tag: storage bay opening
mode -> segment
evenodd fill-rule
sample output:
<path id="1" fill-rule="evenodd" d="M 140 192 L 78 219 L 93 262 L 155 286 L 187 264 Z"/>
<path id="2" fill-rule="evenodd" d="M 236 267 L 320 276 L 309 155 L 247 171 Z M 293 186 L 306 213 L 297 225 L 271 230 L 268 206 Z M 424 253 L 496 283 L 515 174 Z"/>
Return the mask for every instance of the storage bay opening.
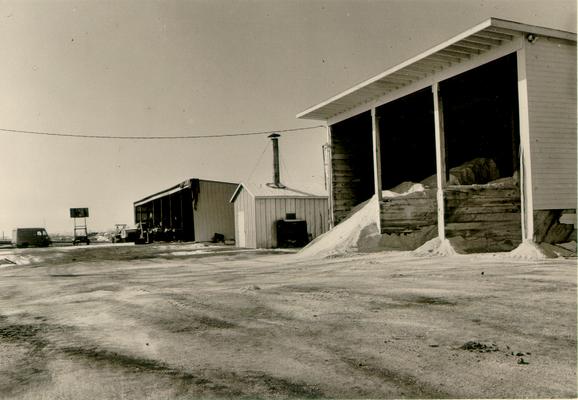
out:
<path id="1" fill-rule="evenodd" d="M 447 166 L 448 171 L 476 158 L 483 158 L 493 160 L 499 177 L 510 177 L 519 171 L 519 130 L 516 55 L 511 54 L 507 56 L 440 82 L 440 95 L 443 105 L 444 128 Z M 475 176 L 476 181 L 468 183 L 486 183 L 493 177 Z"/>
<path id="2" fill-rule="evenodd" d="M 429 87 L 376 108 L 379 121 L 380 133 L 381 153 L 382 188 L 389 189 L 404 182 L 419 182 L 436 173 L 435 142 L 432 92 Z"/>
<path id="3" fill-rule="evenodd" d="M 440 82 L 440 96 L 443 107 L 446 171 L 447 186 L 444 190 L 445 233 L 454 246 L 469 252 L 511 250 L 522 242 L 521 197 L 519 179 L 520 156 L 519 151 L 520 142 L 518 101 L 518 86 L 516 54 L 511 54 Z"/>
<path id="4" fill-rule="evenodd" d="M 439 97 L 444 170 L 443 184 L 445 227 L 450 242 L 466 252 L 511 250 L 522 241 L 519 171 L 519 135 L 516 54 L 511 54 L 439 82 Z M 434 105 L 432 90 L 430 86 L 376 107 L 376 115 L 379 131 L 381 170 L 381 189 L 405 195 L 387 195 L 380 201 L 380 228 L 385 246 L 398 249 L 412 249 L 437 235 L 438 216 Z M 337 223 L 344 219 L 355 206 L 368 199 L 375 193 L 371 112 L 366 112 L 331 125 L 334 217 Z M 424 187 L 412 193 L 406 193 L 416 183 Z M 394 240 L 386 235 L 395 235 Z"/>
<path id="5" fill-rule="evenodd" d="M 331 126 L 332 156 L 332 186 L 334 219 L 335 223 L 341 222 L 355 206 L 370 198 L 374 193 L 374 179 L 371 126 L 372 127 L 371 113 L 367 112 Z"/>

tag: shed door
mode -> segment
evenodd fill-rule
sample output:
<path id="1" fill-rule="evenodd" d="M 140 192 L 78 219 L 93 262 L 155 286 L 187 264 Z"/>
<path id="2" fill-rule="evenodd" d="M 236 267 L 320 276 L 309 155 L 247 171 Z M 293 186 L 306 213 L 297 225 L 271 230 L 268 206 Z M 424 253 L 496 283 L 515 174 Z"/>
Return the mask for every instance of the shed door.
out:
<path id="1" fill-rule="evenodd" d="M 237 240 L 238 240 L 237 246 L 240 247 L 246 247 L 246 241 L 245 226 L 244 215 L 244 211 L 238 211 L 237 215 L 238 231 L 238 236 Z"/>

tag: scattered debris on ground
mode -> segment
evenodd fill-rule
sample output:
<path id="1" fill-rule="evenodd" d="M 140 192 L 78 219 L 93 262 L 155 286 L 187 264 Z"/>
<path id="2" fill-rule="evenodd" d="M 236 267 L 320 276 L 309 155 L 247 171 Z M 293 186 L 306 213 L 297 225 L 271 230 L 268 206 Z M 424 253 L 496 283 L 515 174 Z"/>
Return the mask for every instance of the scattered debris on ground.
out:
<path id="1" fill-rule="evenodd" d="M 461 346 L 460 349 L 470 351 L 474 351 L 482 353 L 487 352 L 495 352 L 500 351 L 500 350 L 495 343 L 487 344 L 482 343 L 477 341 L 468 341 Z"/>

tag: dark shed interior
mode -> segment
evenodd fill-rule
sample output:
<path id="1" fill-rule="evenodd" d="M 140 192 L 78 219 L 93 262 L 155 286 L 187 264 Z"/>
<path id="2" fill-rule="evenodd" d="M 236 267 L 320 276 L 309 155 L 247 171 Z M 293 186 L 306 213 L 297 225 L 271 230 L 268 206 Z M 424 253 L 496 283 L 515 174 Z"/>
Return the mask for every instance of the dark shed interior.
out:
<path id="1" fill-rule="evenodd" d="M 436 173 L 435 138 L 433 108 L 433 98 L 431 88 L 428 87 L 424 89 L 383 105 L 377 109 L 377 115 L 379 119 L 381 150 L 382 188 L 389 189 L 405 181 L 418 182 Z"/>
<path id="2" fill-rule="evenodd" d="M 135 207 L 135 222 L 140 224 L 154 236 L 152 240 L 178 240 L 191 241 L 195 240 L 193 206 L 191 188 L 184 188 L 178 191 L 150 201 Z"/>
<path id="3" fill-rule="evenodd" d="M 332 181 L 334 218 L 336 223 L 344 219 L 352 208 L 358 204 L 370 198 L 374 193 L 373 154 L 371 112 L 366 112 L 331 126 L 332 148 Z"/>
<path id="4" fill-rule="evenodd" d="M 500 173 L 500 177 L 512 176 L 519 168 L 519 139 L 517 77 L 516 54 L 511 54 L 439 83 L 443 107 L 447 170 L 478 157 L 493 159 Z"/>

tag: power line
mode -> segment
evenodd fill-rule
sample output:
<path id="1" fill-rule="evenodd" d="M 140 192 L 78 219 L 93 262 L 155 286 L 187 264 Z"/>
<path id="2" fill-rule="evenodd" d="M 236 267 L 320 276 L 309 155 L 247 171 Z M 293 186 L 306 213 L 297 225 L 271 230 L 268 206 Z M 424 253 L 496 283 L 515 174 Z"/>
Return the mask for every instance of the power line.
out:
<path id="1" fill-rule="evenodd" d="M 233 137 L 259 135 L 278 133 L 304 131 L 321 128 L 323 128 L 323 125 L 318 125 L 316 126 L 301 128 L 279 129 L 275 130 L 237 133 L 221 134 L 199 135 L 171 136 L 125 136 L 103 135 L 90 135 L 63 133 L 21 130 L 2 128 L 0 128 L 0 132 L 8 133 L 37 135 L 61 137 L 66 137 L 86 139 L 103 139 L 126 140 L 171 140 L 194 139 L 212 138 Z"/>
<path id="2" fill-rule="evenodd" d="M 280 161 L 282 166 L 283 166 L 283 172 L 291 182 L 295 182 L 293 180 L 292 174 L 291 176 L 290 170 L 287 166 L 285 162 L 283 154 L 279 154 Z"/>
<path id="3" fill-rule="evenodd" d="M 253 175 L 257 169 L 260 163 L 263 156 L 269 147 L 269 143 L 266 143 L 263 150 L 260 155 L 255 164 L 254 167 L 246 180 L 246 182 L 250 182 Z"/>

